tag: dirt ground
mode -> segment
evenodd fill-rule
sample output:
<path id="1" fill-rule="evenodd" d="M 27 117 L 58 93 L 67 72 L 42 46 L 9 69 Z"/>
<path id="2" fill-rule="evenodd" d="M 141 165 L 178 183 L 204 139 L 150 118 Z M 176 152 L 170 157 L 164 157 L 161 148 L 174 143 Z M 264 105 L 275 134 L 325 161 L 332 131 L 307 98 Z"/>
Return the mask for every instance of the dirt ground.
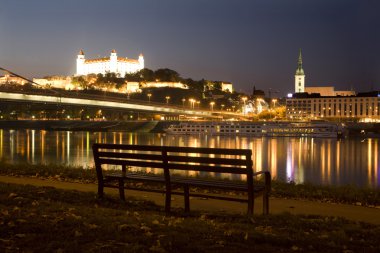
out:
<path id="1" fill-rule="evenodd" d="M 346 218 L 355 221 L 361 221 L 380 225 L 380 208 L 374 208 L 366 207 L 344 204 L 326 203 L 314 201 L 288 199 L 270 198 L 270 213 L 273 214 L 288 212 L 294 214 L 319 215 L 324 216 L 337 216 Z M 91 184 L 64 182 L 52 180 L 46 180 L 34 178 L 22 177 L 0 176 L 0 182 L 27 185 L 53 187 L 60 189 L 71 190 L 76 190 L 86 192 L 97 192 L 97 184 Z M 210 199 L 192 198 L 190 202 L 191 210 L 195 210 L 214 211 L 232 213 L 245 213 L 247 206 L 243 203 Z M 134 197 L 146 199 L 154 202 L 159 205 L 164 205 L 164 194 L 137 191 L 127 190 L 126 194 Z M 173 196 L 172 203 L 172 207 L 183 207 L 183 198 L 180 196 Z M 259 215 L 262 211 L 262 202 L 260 197 L 255 200 L 255 213 Z M 118 194 L 118 190 L 106 188 L 105 191 L 106 194 Z"/>

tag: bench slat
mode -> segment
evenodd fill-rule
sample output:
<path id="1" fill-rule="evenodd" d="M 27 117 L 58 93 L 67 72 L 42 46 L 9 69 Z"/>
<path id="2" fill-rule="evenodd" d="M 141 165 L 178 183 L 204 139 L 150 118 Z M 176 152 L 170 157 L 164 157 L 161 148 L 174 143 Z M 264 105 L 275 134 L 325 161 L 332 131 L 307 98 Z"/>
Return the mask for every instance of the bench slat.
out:
<path id="1" fill-rule="evenodd" d="M 108 152 L 99 152 L 98 154 L 99 158 L 108 158 L 106 157 L 117 158 L 131 159 L 142 160 L 147 160 L 162 161 L 162 154 L 160 153 L 159 155 L 155 154 L 144 154 L 136 153 L 132 153 Z"/>
<path id="2" fill-rule="evenodd" d="M 170 152 L 179 153 L 191 153 L 208 154 L 229 155 L 242 155 L 250 157 L 252 155 L 252 151 L 249 149 L 233 149 L 209 148 L 189 147 L 180 147 L 168 146 L 163 146 L 164 150 L 170 153 Z"/>
<path id="3" fill-rule="evenodd" d="M 214 157 L 203 157 L 187 156 L 181 155 L 183 156 L 175 155 L 168 155 L 167 158 L 168 162 L 184 162 L 193 163 L 214 164 L 233 165 L 237 165 L 246 166 L 247 163 L 245 159 L 242 159 L 238 158 L 238 159 Z"/>
<path id="4" fill-rule="evenodd" d="M 235 167 L 230 167 L 216 166 L 208 165 L 188 164 L 172 163 L 168 163 L 168 166 L 167 164 L 169 170 L 179 170 L 194 171 L 213 172 L 222 173 L 243 174 L 247 174 L 249 170 L 245 168 Z"/>
<path id="5" fill-rule="evenodd" d="M 157 146 L 141 145 L 137 145 L 119 144 L 106 144 L 97 143 L 93 144 L 93 149 L 99 150 L 100 149 L 120 150 L 128 150 L 147 151 L 160 151 L 162 150 L 162 146 Z"/>
<path id="6" fill-rule="evenodd" d="M 99 161 L 99 164 L 121 165 L 128 166 L 140 167 L 149 168 L 163 168 L 163 163 L 161 162 L 155 162 L 143 161 L 125 160 L 107 158 L 99 158 L 98 163 Z"/>

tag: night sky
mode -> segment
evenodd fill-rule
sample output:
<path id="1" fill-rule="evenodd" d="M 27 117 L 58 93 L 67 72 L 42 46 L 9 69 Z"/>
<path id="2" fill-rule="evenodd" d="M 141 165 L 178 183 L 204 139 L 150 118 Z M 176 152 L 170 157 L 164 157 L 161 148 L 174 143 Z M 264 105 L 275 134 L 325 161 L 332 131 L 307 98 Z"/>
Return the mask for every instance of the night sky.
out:
<path id="1" fill-rule="evenodd" d="M 238 92 L 251 92 L 254 86 L 267 92 L 269 88 L 280 91 L 280 97 L 294 90 L 294 76 L 297 66 L 298 50 L 302 48 L 306 81 L 306 86 L 334 86 L 338 89 L 353 89 L 357 91 L 380 90 L 380 0 L 374 0 L 112 0 L 0 0 L 0 67 L 6 68 L 28 77 L 42 77 L 46 75 L 71 75 L 75 73 L 75 61 L 79 50 L 83 49 L 87 58 L 109 56 L 111 50 L 115 48 L 121 57 L 137 58 L 140 52 L 144 54 L 146 67 L 151 69 L 168 68 L 178 71 L 182 77 L 190 77 L 197 80 L 203 78 L 211 80 L 231 81 Z"/>

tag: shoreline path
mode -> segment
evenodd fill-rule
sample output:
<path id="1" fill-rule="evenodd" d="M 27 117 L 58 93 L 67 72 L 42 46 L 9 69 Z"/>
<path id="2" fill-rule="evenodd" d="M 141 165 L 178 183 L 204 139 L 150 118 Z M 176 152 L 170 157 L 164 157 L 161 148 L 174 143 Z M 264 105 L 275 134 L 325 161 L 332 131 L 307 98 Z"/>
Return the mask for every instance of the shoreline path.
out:
<path id="1" fill-rule="evenodd" d="M 374 208 L 345 204 L 327 203 L 315 201 L 275 198 L 270 198 L 270 214 L 277 214 L 285 212 L 296 214 L 344 217 L 349 220 L 365 222 L 380 225 L 380 208 Z M 0 176 L 0 182 L 7 183 L 25 185 L 30 185 L 42 187 L 52 187 L 65 190 L 75 190 L 85 192 L 97 192 L 97 185 L 92 183 L 87 183 L 65 182 L 47 179 L 43 179 L 24 177 Z M 214 212 L 239 213 L 245 214 L 246 210 L 246 204 L 242 203 L 209 199 L 192 198 L 191 205 L 192 210 L 201 210 Z M 128 190 L 127 195 L 132 197 L 141 198 L 152 201 L 158 205 L 163 206 L 164 202 L 164 195 L 159 193 L 154 193 Z M 172 207 L 183 207 L 183 196 L 174 196 L 172 202 Z M 261 198 L 255 199 L 255 214 L 262 214 L 262 208 Z M 118 190 L 114 189 L 106 188 L 104 193 L 118 195 Z"/>

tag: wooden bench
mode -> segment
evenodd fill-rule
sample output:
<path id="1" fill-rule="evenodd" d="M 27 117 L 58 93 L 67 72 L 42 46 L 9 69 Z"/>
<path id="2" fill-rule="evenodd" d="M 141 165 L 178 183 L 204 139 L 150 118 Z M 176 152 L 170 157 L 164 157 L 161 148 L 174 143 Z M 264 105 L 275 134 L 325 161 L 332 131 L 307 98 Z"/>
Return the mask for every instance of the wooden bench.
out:
<path id="1" fill-rule="evenodd" d="M 177 194 L 184 195 L 185 209 L 187 213 L 190 209 L 190 196 L 204 197 L 248 203 L 248 214 L 253 214 L 255 197 L 263 195 L 263 214 L 269 214 L 269 200 L 268 196 L 271 186 L 271 180 L 270 173 L 266 171 L 253 172 L 252 151 L 248 149 L 195 148 L 191 147 L 158 146 L 111 144 L 93 144 L 93 151 L 98 183 L 98 197 L 104 197 L 104 187 L 110 187 L 119 188 L 120 198 L 125 199 L 124 190 L 130 189 L 159 192 L 165 192 L 165 211 L 170 213 L 171 205 L 171 194 Z M 238 196 L 206 193 L 199 191 L 190 191 L 191 187 L 211 189 L 217 189 L 225 191 L 247 192 L 247 197 L 243 198 Z M 129 181 L 151 182 L 162 184 L 164 189 L 160 189 L 142 186 L 138 188 L 128 185 Z M 225 175 L 236 178 L 236 180 L 230 180 L 211 178 L 208 173 L 219 175 Z M 259 184 L 254 182 L 254 177 L 264 174 L 264 180 Z M 108 173 L 111 165 L 113 173 Z M 183 189 L 183 191 L 175 191 L 176 188 Z M 206 173 L 208 177 L 201 176 Z M 108 168 L 103 168 L 105 164 Z"/>

